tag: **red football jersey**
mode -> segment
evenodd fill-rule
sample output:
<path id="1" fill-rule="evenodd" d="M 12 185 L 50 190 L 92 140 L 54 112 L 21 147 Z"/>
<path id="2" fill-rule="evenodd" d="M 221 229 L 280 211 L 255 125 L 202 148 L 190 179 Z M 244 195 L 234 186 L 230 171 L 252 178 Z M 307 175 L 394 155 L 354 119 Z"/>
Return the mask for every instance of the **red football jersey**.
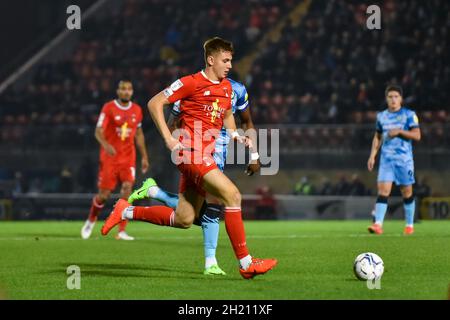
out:
<path id="1" fill-rule="evenodd" d="M 231 108 L 231 101 L 232 89 L 230 81 L 225 78 L 220 81 L 213 81 L 208 79 L 203 71 L 183 77 L 173 83 L 163 91 L 169 102 L 173 103 L 181 99 L 180 107 L 181 115 L 180 120 L 181 124 L 181 128 L 188 131 L 192 138 L 194 138 L 194 134 L 203 136 L 207 130 L 214 129 L 214 138 L 216 138 L 223 125 L 223 120 L 225 111 Z M 186 147 L 191 143 L 184 137 L 183 143 Z M 204 142 L 201 147 L 203 148 L 211 142 Z M 206 136 L 206 140 L 211 139 Z"/>
<path id="2" fill-rule="evenodd" d="M 107 154 L 103 147 L 100 148 L 100 157 L 101 161 L 111 161 L 119 165 L 126 164 L 131 166 L 135 166 L 136 153 L 135 142 L 134 140 L 137 128 L 141 127 L 142 117 L 142 111 L 140 106 L 130 101 L 127 106 L 121 106 L 115 99 L 105 104 L 102 109 L 97 123 L 97 127 L 102 127 L 104 131 L 104 136 L 108 143 L 109 143 L 116 149 L 116 156 L 111 156 Z"/>

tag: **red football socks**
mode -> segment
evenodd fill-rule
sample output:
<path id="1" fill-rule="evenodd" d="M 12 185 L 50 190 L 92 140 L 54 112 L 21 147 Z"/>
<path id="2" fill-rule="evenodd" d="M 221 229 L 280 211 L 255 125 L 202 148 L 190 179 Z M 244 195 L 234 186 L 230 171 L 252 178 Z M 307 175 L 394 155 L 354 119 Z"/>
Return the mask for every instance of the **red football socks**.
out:
<path id="1" fill-rule="evenodd" d="M 90 222 L 94 222 L 98 219 L 97 218 L 104 206 L 104 203 L 101 203 L 100 199 L 96 196 L 95 196 L 92 201 L 92 205 L 91 206 L 89 215 L 88 219 Z"/>
<path id="2" fill-rule="evenodd" d="M 242 219 L 242 213 L 240 207 L 225 207 L 225 223 L 226 229 L 236 256 L 239 260 L 245 257 L 250 254 L 249 253 L 246 243 L 244 225 Z"/>
<path id="3" fill-rule="evenodd" d="M 122 220 L 119 224 L 118 228 L 119 232 L 121 232 L 125 231 L 128 221 L 129 220 Z"/>
<path id="4" fill-rule="evenodd" d="M 169 207 L 163 206 L 152 206 L 148 207 L 135 207 L 133 210 L 133 220 L 137 220 L 144 221 L 154 224 L 165 226 L 173 226 L 174 223 L 175 213 L 173 209 Z"/>

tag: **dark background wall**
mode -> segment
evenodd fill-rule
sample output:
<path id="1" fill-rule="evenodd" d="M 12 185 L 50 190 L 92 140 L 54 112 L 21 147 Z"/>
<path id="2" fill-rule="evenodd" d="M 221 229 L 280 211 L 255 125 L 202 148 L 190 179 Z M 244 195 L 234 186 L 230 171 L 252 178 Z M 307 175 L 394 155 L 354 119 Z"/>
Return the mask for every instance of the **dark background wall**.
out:
<path id="1" fill-rule="evenodd" d="M 5 78 L 31 56 L 43 45 L 64 29 L 67 17 L 66 8 L 72 4 L 80 6 L 83 13 L 95 0 L 17 0 L 15 1 L 0 1 L 0 11 L 2 14 L 0 21 L 0 41 L 1 45 L 0 56 L 0 81 L 4 80 Z"/>

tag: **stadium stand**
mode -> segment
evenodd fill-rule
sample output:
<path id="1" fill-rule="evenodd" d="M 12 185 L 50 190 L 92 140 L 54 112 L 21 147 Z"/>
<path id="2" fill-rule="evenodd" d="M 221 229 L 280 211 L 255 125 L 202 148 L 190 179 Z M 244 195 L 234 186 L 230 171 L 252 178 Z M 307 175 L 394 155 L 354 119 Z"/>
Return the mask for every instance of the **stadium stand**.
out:
<path id="1" fill-rule="evenodd" d="M 406 104 L 417 111 L 422 124 L 423 139 L 417 149 L 438 152 L 450 143 L 448 106 L 450 67 L 446 61 L 449 54 L 450 3 L 446 0 L 397 2 L 390 0 L 381 1 L 383 8 L 382 32 L 367 30 L 364 26 L 366 20 L 365 7 L 355 0 L 312 1 L 300 23 L 289 21 L 282 30 L 279 38 L 267 44 L 252 63 L 249 74 L 240 79 L 249 89 L 253 121 L 262 127 L 280 127 L 281 152 L 294 154 L 318 149 L 350 152 L 368 148 L 371 140 L 377 111 L 383 108 L 384 87 L 386 83 L 400 83 L 404 88 Z M 97 145 L 92 134 L 101 104 L 113 97 L 117 80 L 124 77 L 134 80 L 136 100 L 144 106 L 147 99 L 179 76 L 199 70 L 203 64 L 200 43 L 212 34 L 233 40 L 236 48 L 235 60 L 239 61 L 252 51 L 266 33 L 274 29 L 277 23 L 304 2 L 295 0 L 231 1 L 203 1 L 124 0 L 119 10 L 88 22 L 81 31 L 81 39 L 72 53 L 56 63 L 39 63 L 32 78 L 24 85 L 9 88 L 0 95 L 0 142 L 2 148 L 61 150 L 96 150 Z M 148 135 L 154 134 L 149 117 L 145 117 L 144 127 Z M 51 176 L 59 175 L 62 167 L 47 173 Z M 226 15 L 217 14 L 224 7 Z"/>

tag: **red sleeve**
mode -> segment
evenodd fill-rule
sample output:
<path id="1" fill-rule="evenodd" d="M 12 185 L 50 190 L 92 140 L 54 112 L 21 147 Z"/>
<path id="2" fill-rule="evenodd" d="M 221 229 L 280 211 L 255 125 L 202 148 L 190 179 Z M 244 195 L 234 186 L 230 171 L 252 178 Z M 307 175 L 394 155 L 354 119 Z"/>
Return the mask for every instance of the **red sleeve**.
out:
<path id="1" fill-rule="evenodd" d="M 170 103 L 175 103 L 174 102 L 190 96 L 195 92 L 196 86 L 194 77 L 192 75 L 186 76 L 179 79 L 174 82 L 168 87 L 163 91 L 164 94 Z"/>
<path id="2" fill-rule="evenodd" d="M 102 108 L 102 109 L 97 122 L 97 127 L 105 129 L 107 126 L 109 122 L 109 111 L 108 104 L 105 104 Z"/>

